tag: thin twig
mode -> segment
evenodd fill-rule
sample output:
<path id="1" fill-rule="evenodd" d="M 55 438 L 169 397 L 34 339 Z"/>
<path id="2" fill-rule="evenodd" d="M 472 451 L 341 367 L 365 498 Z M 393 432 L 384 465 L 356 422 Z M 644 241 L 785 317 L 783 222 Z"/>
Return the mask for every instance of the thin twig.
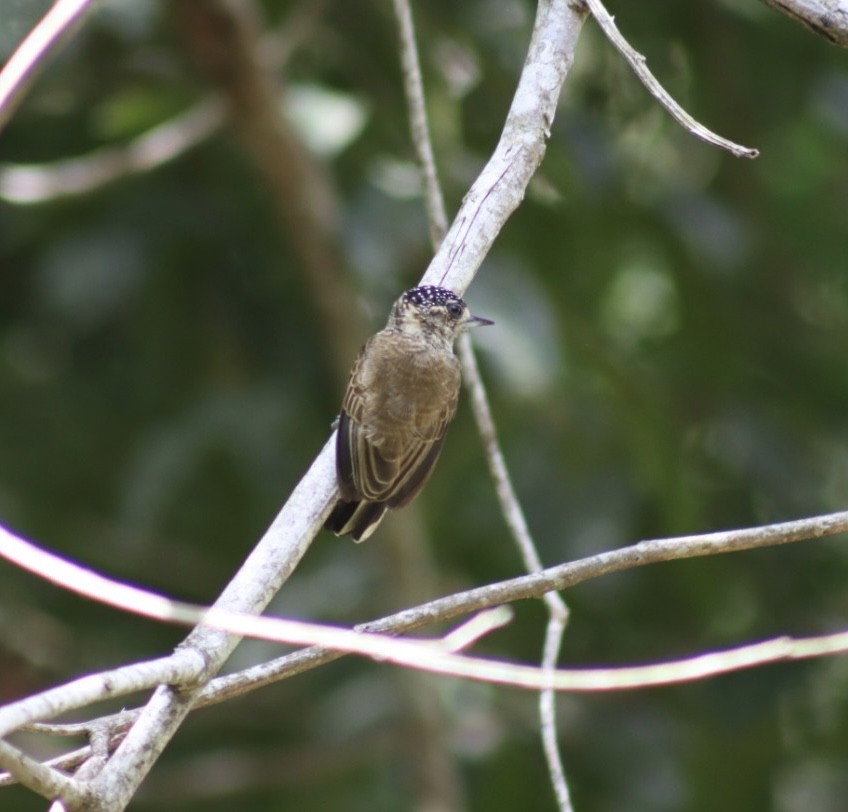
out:
<path id="1" fill-rule="evenodd" d="M 602 575 L 660 562 L 778 545 L 848 532 L 848 515 L 848 511 L 761 527 L 643 542 L 542 571 L 445 597 L 357 627 L 357 631 L 395 634 L 420 628 L 429 624 L 515 600 L 538 597 L 546 591 L 565 588 Z M 340 652 L 314 646 L 212 681 L 198 697 L 195 707 L 213 704 L 284 678 L 298 674 L 344 655 Z M 693 679 L 721 672 L 715 668 L 716 660 L 728 670 L 790 657 L 824 656 L 845 649 L 845 634 L 794 642 L 784 638 L 764 644 L 688 660 L 680 679 Z M 22 726 L 50 716 L 51 706 L 43 704 L 40 694 L 15 703 L 13 723 Z M 136 710 L 92 721 L 89 725 L 104 724 L 113 730 L 113 738 L 141 713 Z M 88 751 L 84 748 L 66 756 L 67 761 L 52 761 L 56 766 L 69 769 L 84 761 Z M 595 689 L 643 687 L 646 683 L 631 682 L 624 685 L 595 684 Z M 655 679 L 666 666 L 655 666 L 641 674 Z M 626 675 L 626 670 L 614 669 L 598 673 Z M 50 690 L 57 698 L 61 697 L 61 686 Z M 110 671 L 95 676 L 107 681 Z M 0 553 L 8 552 L 4 543 L 0 543 Z M 9 780 L 0 774 L 0 785 Z M 7 708 L 0 709 L 0 721 L 3 717 Z M 551 687 L 549 680 L 539 687 Z M 674 671 L 664 671 L 665 676 L 673 675 Z M 86 727 L 72 732 L 87 732 Z M 70 707 L 66 700 L 60 707 Z M 636 673 L 631 669 L 629 680 Z"/>
<path id="2" fill-rule="evenodd" d="M 568 812 L 573 809 L 557 734 L 556 713 L 556 691 L 551 683 L 539 692 L 539 707 L 542 743 L 554 793 L 561 812 Z M 549 612 L 549 616 L 546 626 L 541 668 L 544 674 L 549 675 L 555 674 L 568 617 L 568 608 L 557 593 L 547 593 L 545 597 Z M 552 596 L 559 598 L 559 603 L 553 604 L 548 599 Z"/>
<path id="3" fill-rule="evenodd" d="M 172 607 L 171 612 L 158 614 L 158 618 L 183 623 L 199 623 L 193 634 L 201 633 L 255 638 L 297 645 L 316 645 L 443 674 L 537 690 L 551 685 L 558 690 L 589 691 L 618 690 L 687 681 L 782 659 L 817 657 L 848 650 L 848 632 L 798 639 L 786 637 L 725 651 L 654 665 L 601 669 L 561 670 L 546 674 L 539 668 L 458 655 L 446 649 L 441 640 L 411 640 L 312 623 L 231 611 L 220 605 L 207 608 L 151 595 L 152 602 L 167 602 Z M 30 715 L 36 698 L 30 698 L 0 709 L 0 738 L 18 726 L 36 721 Z M 159 667 L 168 660 L 200 659 L 198 652 L 186 646 L 174 656 L 140 666 Z M 63 701 L 60 689 L 52 689 L 37 698 L 49 707 L 54 700 Z M 97 675 L 76 681 L 96 680 L 105 686 L 104 696 L 113 696 L 117 692 L 109 686 L 108 676 Z M 559 568 L 554 568 L 513 580 L 536 580 Z M 636 550 L 646 544 L 663 544 L 657 541 L 635 545 Z M 184 669 L 178 669 L 178 679 L 182 679 Z M 119 670 L 128 672 L 131 666 Z"/>
<path id="4" fill-rule="evenodd" d="M 426 113 L 425 96 L 409 0 L 393 0 L 398 23 L 402 69 L 413 143 L 421 165 L 424 179 L 424 192 L 433 247 L 437 250 L 447 230 L 447 218 L 442 191 L 438 177 Z M 475 419 L 504 516 L 529 571 L 542 570 L 542 563 L 530 534 L 527 523 L 511 482 L 497 437 L 489 403 L 470 340 L 466 335 L 460 343 L 460 355 L 465 383 L 471 393 Z M 552 687 L 545 687 L 540 694 L 540 717 L 543 746 L 560 812 L 570 812 L 572 806 L 556 737 L 555 693 Z M 556 592 L 543 596 L 549 615 L 545 638 L 542 667 L 547 672 L 552 672 L 556 666 L 568 615 L 566 604 Z"/>
<path id="5" fill-rule="evenodd" d="M 107 184 L 131 175 L 150 171 L 175 159 L 207 138 L 224 124 L 226 111 L 220 97 L 212 96 L 119 146 L 106 146 L 73 158 L 38 164 L 0 164 L 0 197 L 15 204 L 35 204 L 92 192 Z M 264 61 L 275 72 L 280 72 L 315 29 L 326 4 L 326 0 L 305 0 L 289 14 L 281 30 L 263 35 L 258 45 Z"/>
<path id="6" fill-rule="evenodd" d="M 593 578 L 655 563 L 785 544 L 848 532 L 848 511 L 766 526 L 665 539 L 644 541 L 629 547 L 612 550 L 530 574 L 451 595 L 420 606 L 404 610 L 381 620 L 359 626 L 355 632 L 240 613 L 221 607 L 207 608 L 175 601 L 115 582 L 108 600 L 88 587 L 110 580 L 39 549 L 40 566 L 33 566 L 33 557 L 23 563 L 20 548 L 34 546 L 0 528 L 0 554 L 55 583 L 107 603 L 170 622 L 191 623 L 203 617 L 202 630 L 209 634 L 244 634 L 298 644 L 321 644 L 344 651 L 354 651 L 367 655 L 376 650 L 371 643 L 360 646 L 350 640 L 363 637 L 362 632 L 380 633 L 417 629 L 429 624 L 516 600 L 539 597 L 546 592 L 564 589 Z M 112 599 L 123 591 L 135 593 L 141 600 Z M 15 725 L 28 724 L 39 717 L 14 717 Z M 82 587 L 73 569 L 84 571 L 87 584 Z M 0 708 L 0 720 L 8 709 Z M 0 726 L 0 735 L 9 728 Z"/>
<path id="7" fill-rule="evenodd" d="M 463 650 L 474 644 L 485 635 L 510 623 L 514 617 L 514 613 L 510 607 L 501 605 L 478 613 L 467 621 L 441 638 L 440 645 L 447 650 L 455 652 Z"/>
<path id="8" fill-rule="evenodd" d="M 422 170 L 424 185 L 424 195 L 433 247 L 436 251 L 443 239 L 448 227 L 448 220 L 434 155 L 427 119 L 425 96 L 411 9 L 408 0 L 392 0 L 398 25 L 402 72 L 412 140 Z"/>
<path id="9" fill-rule="evenodd" d="M 469 339 L 466 335 L 460 345 L 460 352 L 463 368 L 464 381 L 471 396 L 472 409 L 502 513 L 518 548 L 528 572 L 540 572 L 544 567 L 530 532 L 523 509 L 513 486 L 500 445 L 485 386 Z M 568 788 L 556 731 L 556 699 L 553 687 L 549 686 L 540 692 L 539 707 L 543 747 L 556 798 L 561 812 L 568 812 L 573 809 Z M 543 597 L 548 613 L 541 669 L 546 673 L 554 673 L 559 658 L 562 641 L 568 618 L 568 608 L 558 592 L 548 592 Z"/>
<path id="10" fill-rule="evenodd" d="M 37 74 L 46 64 L 46 55 L 52 50 L 58 47 L 74 33 L 82 22 L 82 17 L 97 0 L 57 0 L 51 8 L 20 44 L 0 72 L 0 131 L 6 125 L 24 96 L 27 89 Z"/>
<path id="11" fill-rule="evenodd" d="M 645 57 L 634 49 L 619 31 L 612 16 L 608 13 L 601 0 L 583 0 L 590 10 L 592 15 L 615 48 L 621 53 L 652 96 L 665 108 L 676 121 L 693 135 L 709 144 L 725 149 L 736 157 L 755 158 L 759 155 L 759 150 L 737 144 L 713 132 L 696 120 L 677 103 L 653 75 L 647 66 Z"/>
<path id="12" fill-rule="evenodd" d="M 220 127 L 224 120 L 224 109 L 219 99 L 208 99 L 119 147 L 103 147 L 79 157 L 55 162 L 32 165 L 0 165 L 0 197 L 10 202 L 28 204 L 47 202 L 70 196 L 88 193 L 102 186 L 131 174 L 149 171 L 176 158 L 199 143 Z"/>

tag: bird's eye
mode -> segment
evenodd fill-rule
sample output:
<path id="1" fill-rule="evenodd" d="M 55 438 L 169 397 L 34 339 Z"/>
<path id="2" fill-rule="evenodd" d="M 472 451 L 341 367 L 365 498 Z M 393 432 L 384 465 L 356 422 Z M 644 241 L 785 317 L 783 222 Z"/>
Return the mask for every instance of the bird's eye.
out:
<path id="1" fill-rule="evenodd" d="M 463 314 L 463 308 L 458 302 L 452 302 L 445 305 L 448 312 L 452 317 L 457 318 Z"/>

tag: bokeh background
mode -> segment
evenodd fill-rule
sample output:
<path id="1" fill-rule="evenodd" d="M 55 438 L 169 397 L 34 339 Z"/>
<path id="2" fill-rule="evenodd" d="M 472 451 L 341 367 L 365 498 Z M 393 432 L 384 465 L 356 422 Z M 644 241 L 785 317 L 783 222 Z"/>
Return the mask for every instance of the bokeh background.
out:
<path id="1" fill-rule="evenodd" d="M 248 52 L 262 47 L 273 97 L 285 115 L 276 147 L 254 120 L 263 88 L 245 91 L 235 52 L 210 49 L 216 2 L 105 0 L 36 84 L 0 138 L 0 520 L 20 534 L 105 573 L 184 599 L 211 603 L 327 438 L 352 358 L 400 291 L 415 284 L 432 255 L 401 89 L 395 29 L 388 2 L 237 3 Z M 843 509 L 848 501 L 848 54 L 755 1 L 618 3 L 609 10 L 664 83 L 690 112 L 723 135 L 762 150 L 756 162 L 735 159 L 687 136 L 651 99 L 590 21 L 584 29 L 541 171 L 466 295 L 473 310 L 498 322 L 475 336 L 507 459 L 545 562 L 558 563 L 647 538 L 760 524 Z M 411 677 L 387 666 L 348 659 L 192 716 L 133 801 L 137 810 L 406 810 L 438 797 L 444 809 L 552 810 L 554 803 L 539 742 L 534 694 L 440 678 Z M 560 739 L 578 812 L 841 811 L 848 796 L 848 659 L 772 666 L 687 686 L 560 699 Z M 651 567 L 587 583 L 565 594 L 572 611 L 562 662 L 575 665 L 625 664 L 673 658 L 784 634 L 811 635 L 848 626 L 848 551 L 843 537 L 760 551 Z M 277 613 L 349 625 L 434 597 L 520 573 L 521 564 L 498 512 L 471 416 L 463 403 L 436 473 L 418 504 L 361 547 L 322 533 L 272 608 Z M 496 144 L 528 41 L 535 5 L 527 0 L 429 0 L 414 6 L 435 149 L 451 212 Z M 184 633 L 84 602 L 0 563 L 0 698 L 7 701 L 75 676 L 168 652 Z M 236 115 L 168 163 L 74 195 L 53 162 L 81 160 L 85 179 L 108 147 L 121 148 L 210 98 L 214 86 L 229 94 Z M 516 620 L 478 648 L 487 655 L 538 663 L 545 615 L 540 604 L 518 605 Z M 49 3 L 5 0 L 0 18 L 0 52 L 5 58 Z M 42 810 L 44 802 L 17 788 L 0 789 L 3 809 Z M 280 654 L 280 648 L 252 642 L 237 650 L 232 669 Z M 39 739 L 31 745 L 42 756 L 58 744 Z"/>

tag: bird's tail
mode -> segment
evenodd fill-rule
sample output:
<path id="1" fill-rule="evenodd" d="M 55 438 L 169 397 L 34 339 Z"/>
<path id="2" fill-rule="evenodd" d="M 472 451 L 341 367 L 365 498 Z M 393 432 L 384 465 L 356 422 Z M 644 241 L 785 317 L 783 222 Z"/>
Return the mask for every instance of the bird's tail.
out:
<path id="1" fill-rule="evenodd" d="M 368 538 L 378 525 L 387 509 L 387 504 L 382 502 L 354 501 L 347 501 L 339 500 L 336 504 L 325 523 L 325 528 L 339 536 L 349 534 L 358 543 Z"/>

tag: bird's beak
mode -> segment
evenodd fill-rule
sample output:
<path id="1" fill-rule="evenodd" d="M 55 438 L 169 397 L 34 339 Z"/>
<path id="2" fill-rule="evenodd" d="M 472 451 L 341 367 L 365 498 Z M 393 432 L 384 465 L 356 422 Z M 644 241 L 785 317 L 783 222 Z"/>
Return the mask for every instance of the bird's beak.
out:
<path id="1" fill-rule="evenodd" d="M 467 329 L 473 327 L 491 325 L 495 323 L 492 320 L 474 315 L 470 315 L 463 323 L 463 327 Z"/>

